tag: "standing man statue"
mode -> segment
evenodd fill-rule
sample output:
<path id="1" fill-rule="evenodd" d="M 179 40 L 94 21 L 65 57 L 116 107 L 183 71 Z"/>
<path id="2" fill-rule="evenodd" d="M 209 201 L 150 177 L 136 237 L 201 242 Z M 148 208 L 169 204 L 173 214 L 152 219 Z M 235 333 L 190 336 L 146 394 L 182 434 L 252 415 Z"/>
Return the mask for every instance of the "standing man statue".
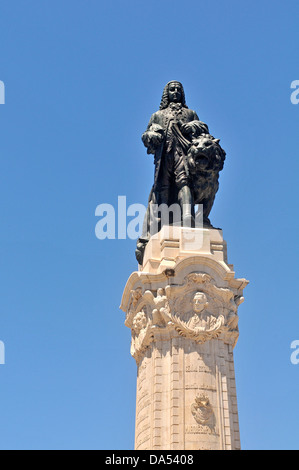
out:
<path id="1" fill-rule="evenodd" d="M 152 115 L 146 131 L 141 137 L 148 154 L 154 154 L 155 172 L 154 183 L 150 194 L 148 208 L 144 223 L 142 235 L 137 242 L 136 257 L 139 263 L 142 264 L 144 250 L 149 238 L 153 234 L 151 230 L 151 207 L 166 204 L 168 207 L 176 202 L 180 206 L 181 220 L 182 226 L 194 227 L 194 204 L 204 204 L 203 217 L 204 225 L 211 226 L 208 216 L 213 204 L 218 185 L 218 173 L 222 169 L 225 156 L 224 152 L 219 145 L 219 140 L 214 139 L 209 133 L 208 126 L 200 120 L 195 112 L 187 107 L 185 100 L 185 94 L 182 84 L 177 81 L 169 81 L 165 87 L 163 92 L 159 110 Z M 159 220 L 157 226 L 158 231 L 161 227 L 161 221 Z M 219 162 L 215 173 L 215 162 Z M 213 189 L 211 193 L 211 184 Z"/>

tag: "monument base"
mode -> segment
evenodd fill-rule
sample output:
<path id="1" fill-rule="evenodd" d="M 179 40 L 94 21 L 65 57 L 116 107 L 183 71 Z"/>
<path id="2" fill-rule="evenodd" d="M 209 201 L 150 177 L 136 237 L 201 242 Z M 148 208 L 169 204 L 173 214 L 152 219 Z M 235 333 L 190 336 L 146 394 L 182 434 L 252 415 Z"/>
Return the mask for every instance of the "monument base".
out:
<path id="1" fill-rule="evenodd" d="M 125 324 L 132 330 L 131 354 L 136 359 L 138 370 L 137 380 L 135 450 L 225 450 L 240 449 L 240 442 L 233 354 L 233 349 L 239 337 L 237 307 L 243 300 L 243 290 L 249 281 L 235 278 L 232 265 L 227 264 L 226 244 L 223 239 L 221 230 L 211 229 L 189 229 L 177 227 L 164 227 L 147 245 L 142 266 L 130 276 L 124 291 L 121 306 L 126 313 Z"/>

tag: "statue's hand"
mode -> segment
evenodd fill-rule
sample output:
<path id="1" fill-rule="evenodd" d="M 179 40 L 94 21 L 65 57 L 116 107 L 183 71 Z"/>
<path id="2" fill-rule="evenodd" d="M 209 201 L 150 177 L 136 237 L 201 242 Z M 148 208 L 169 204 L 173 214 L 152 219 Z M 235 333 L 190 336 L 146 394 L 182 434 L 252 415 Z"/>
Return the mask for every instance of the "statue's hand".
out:
<path id="1" fill-rule="evenodd" d="M 192 123 L 186 123 L 181 125 L 181 130 L 183 134 L 187 135 L 191 133 L 193 128 L 192 125 Z"/>
<path id="2" fill-rule="evenodd" d="M 192 138 L 196 138 L 202 134 L 204 134 L 208 133 L 208 128 L 206 124 L 200 121 L 195 120 L 181 125 L 181 130 L 183 134 L 188 135 L 192 134 Z"/>
<path id="3" fill-rule="evenodd" d="M 162 127 L 156 124 L 153 124 L 142 136 L 142 140 L 145 146 L 148 150 L 148 153 L 152 153 L 154 154 L 156 149 L 159 147 L 163 140 L 164 136 L 164 132 Z"/>

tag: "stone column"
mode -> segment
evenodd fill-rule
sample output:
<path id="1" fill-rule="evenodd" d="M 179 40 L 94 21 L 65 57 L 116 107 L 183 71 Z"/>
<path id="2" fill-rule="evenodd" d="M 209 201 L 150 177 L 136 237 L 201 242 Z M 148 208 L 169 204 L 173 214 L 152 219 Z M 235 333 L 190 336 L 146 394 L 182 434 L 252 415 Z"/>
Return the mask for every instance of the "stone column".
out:
<path id="1" fill-rule="evenodd" d="M 238 306 L 243 300 L 243 289 L 249 283 L 244 279 L 235 279 L 233 266 L 227 263 L 226 246 L 220 229 L 192 229 L 164 227 L 156 236 L 151 238 L 146 249 L 143 265 L 130 276 L 124 291 L 121 306 L 126 314 L 125 324 L 132 330 L 131 353 L 136 360 L 138 373 L 137 378 L 135 450 L 227 450 L 240 449 L 240 442 L 233 353 L 238 337 Z"/>

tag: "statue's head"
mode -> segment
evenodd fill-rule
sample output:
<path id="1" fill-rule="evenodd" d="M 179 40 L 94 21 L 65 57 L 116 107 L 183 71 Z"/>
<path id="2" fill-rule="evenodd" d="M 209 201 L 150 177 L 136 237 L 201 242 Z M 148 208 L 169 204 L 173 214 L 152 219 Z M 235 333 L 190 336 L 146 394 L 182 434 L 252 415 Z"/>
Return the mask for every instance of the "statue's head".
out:
<path id="1" fill-rule="evenodd" d="M 198 314 L 202 312 L 207 308 L 208 304 L 206 295 L 202 292 L 196 292 L 196 293 L 193 298 L 193 308 L 194 312 Z"/>
<path id="2" fill-rule="evenodd" d="M 164 296 L 164 288 L 158 288 L 157 291 L 157 296 Z"/>
<path id="3" fill-rule="evenodd" d="M 143 329 L 144 329 L 147 323 L 147 319 L 145 314 L 143 310 L 142 310 L 136 314 L 134 319 L 133 322 L 133 328 L 136 333 L 138 333 Z"/>
<path id="4" fill-rule="evenodd" d="M 163 91 L 162 97 L 160 105 L 160 109 L 164 109 L 168 107 L 171 102 L 177 103 L 181 103 L 184 107 L 187 107 L 185 103 L 185 95 L 183 87 L 181 83 L 177 81 L 171 81 L 166 84 L 166 85 Z"/>

